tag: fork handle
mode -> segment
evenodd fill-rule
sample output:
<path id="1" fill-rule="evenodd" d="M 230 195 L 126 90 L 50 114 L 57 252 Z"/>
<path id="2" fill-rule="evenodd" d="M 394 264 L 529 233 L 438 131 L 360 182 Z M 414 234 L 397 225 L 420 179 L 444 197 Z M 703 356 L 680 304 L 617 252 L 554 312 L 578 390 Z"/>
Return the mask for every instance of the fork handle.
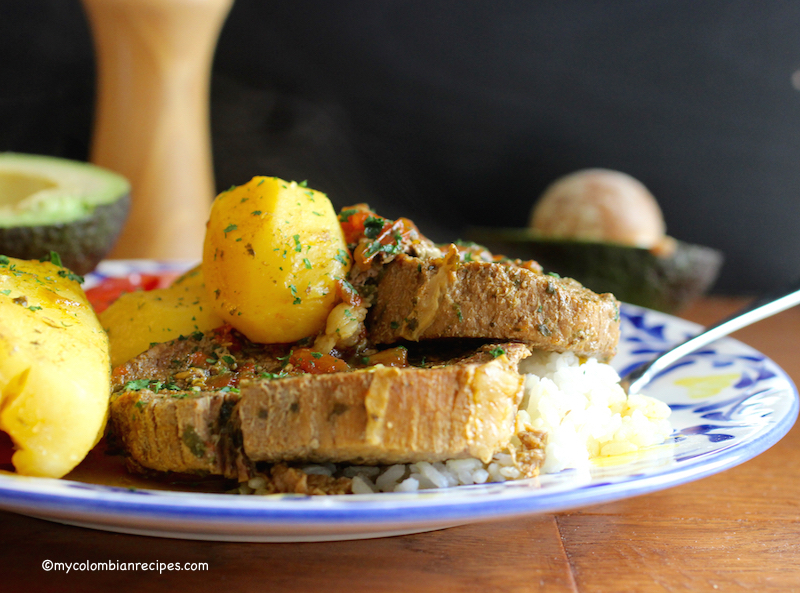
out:
<path id="1" fill-rule="evenodd" d="M 685 356 L 729 334 L 758 321 L 800 304 L 800 278 L 789 286 L 769 293 L 754 301 L 725 319 L 667 351 L 648 363 L 636 368 L 623 379 L 629 394 L 638 392 L 657 375 Z"/>

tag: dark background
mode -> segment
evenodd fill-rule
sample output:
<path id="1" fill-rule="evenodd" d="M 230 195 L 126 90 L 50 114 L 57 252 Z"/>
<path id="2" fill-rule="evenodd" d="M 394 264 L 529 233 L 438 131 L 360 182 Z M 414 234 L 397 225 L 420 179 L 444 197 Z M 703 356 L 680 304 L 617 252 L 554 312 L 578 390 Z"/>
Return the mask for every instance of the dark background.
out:
<path id="1" fill-rule="evenodd" d="M 525 226 L 531 206 L 547 184 L 562 174 L 590 166 L 622 170 L 643 181 L 660 201 L 671 236 L 723 249 L 727 259 L 716 290 L 728 293 L 756 293 L 800 275 L 800 91 L 800 14 L 800 3 L 789 1 L 534 1 L 236 0 L 220 38 L 213 73 L 211 101 L 215 168 L 220 190 L 262 174 L 299 180 L 328 193 L 336 207 L 365 200 L 387 217 L 408 216 L 436 240 L 455 239 L 467 224 Z M 27 0 L 3 3 L 0 15 L 0 149 L 86 159 L 90 140 L 94 86 L 93 44 L 79 0 Z"/>

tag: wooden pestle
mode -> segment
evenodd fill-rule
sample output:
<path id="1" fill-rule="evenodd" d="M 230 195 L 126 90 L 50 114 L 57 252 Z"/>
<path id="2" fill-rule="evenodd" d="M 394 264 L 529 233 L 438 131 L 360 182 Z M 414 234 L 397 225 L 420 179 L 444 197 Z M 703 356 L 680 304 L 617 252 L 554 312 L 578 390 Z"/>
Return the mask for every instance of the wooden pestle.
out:
<path id="1" fill-rule="evenodd" d="M 132 184 L 132 201 L 129 219 L 110 258 L 200 259 L 206 221 L 215 192 L 211 151 L 209 111 L 209 89 L 212 60 L 219 32 L 234 0 L 83 0 L 94 37 L 97 62 L 97 98 L 90 161 L 126 176 Z"/>

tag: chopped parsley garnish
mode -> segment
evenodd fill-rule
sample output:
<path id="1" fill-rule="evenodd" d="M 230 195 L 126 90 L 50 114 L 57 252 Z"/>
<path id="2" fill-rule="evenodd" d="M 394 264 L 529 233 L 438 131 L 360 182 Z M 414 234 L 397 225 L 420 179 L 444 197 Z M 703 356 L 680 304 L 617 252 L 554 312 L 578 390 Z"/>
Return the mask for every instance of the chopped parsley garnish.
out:
<path id="1" fill-rule="evenodd" d="M 57 272 L 59 276 L 76 282 L 80 284 L 84 283 L 84 277 L 73 272 L 65 268 Z"/>
<path id="2" fill-rule="evenodd" d="M 227 355 L 223 355 L 221 358 L 224 362 L 230 366 L 234 365 L 236 364 L 236 360 L 231 356 Z"/>
<path id="3" fill-rule="evenodd" d="M 505 350 L 501 347 L 497 347 L 489 351 L 493 358 L 496 358 L 500 356 L 505 354 Z"/>
<path id="4" fill-rule="evenodd" d="M 308 269 L 312 269 L 312 265 L 309 259 L 307 258 L 303 258 L 303 262 L 307 270 Z"/>
<path id="5" fill-rule="evenodd" d="M 334 259 L 338 261 L 343 265 L 348 265 L 350 258 L 348 252 L 342 249 L 339 249 L 334 257 Z"/>
<path id="6" fill-rule="evenodd" d="M 259 216 L 263 213 L 262 212 L 261 210 L 256 210 L 251 213 L 251 214 L 255 216 Z"/>
<path id="7" fill-rule="evenodd" d="M 453 307 L 456 313 L 459 322 L 463 322 L 463 315 L 461 309 L 460 304 L 456 303 L 453 303 Z"/>
<path id="8" fill-rule="evenodd" d="M 322 353 L 318 352 L 312 352 L 311 354 L 313 358 L 318 359 L 320 359 L 323 355 Z"/>
<path id="9" fill-rule="evenodd" d="M 62 261 L 60 256 L 61 255 L 54 251 L 50 251 L 49 254 L 40 259 L 43 263 L 48 261 L 55 265 L 59 267 L 63 267 Z"/>
<path id="10" fill-rule="evenodd" d="M 294 234 L 293 238 L 295 245 L 295 251 L 297 252 L 301 252 L 302 248 L 299 237 L 299 234 Z"/>
<path id="11" fill-rule="evenodd" d="M 342 222 L 346 222 L 350 217 L 358 212 L 358 210 L 353 208 L 351 209 L 343 210 L 339 215 L 339 221 Z"/>
<path id="12" fill-rule="evenodd" d="M 287 373 L 282 371 L 279 373 L 264 372 L 260 374 L 261 378 L 272 380 L 288 377 L 290 375 Z"/>
<path id="13" fill-rule="evenodd" d="M 345 279 L 337 279 L 345 288 L 347 290 L 355 294 L 359 293 L 358 292 L 355 288 L 350 282 Z"/>
<path id="14" fill-rule="evenodd" d="M 54 251 L 50 251 L 49 254 L 43 257 L 38 261 L 49 262 L 63 269 L 58 271 L 58 276 L 74 281 L 80 284 L 84 282 L 84 278 L 64 267 L 60 255 Z M 0 256 L 0 265 L 9 263 L 8 257 Z M 13 270 L 13 265 L 11 269 Z"/>
<path id="15" fill-rule="evenodd" d="M 150 383 L 150 379 L 140 379 L 136 380 L 132 380 L 125 384 L 124 389 L 127 391 L 138 391 L 144 389 L 148 387 Z"/>
<path id="16" fill-rule="evenodd" d="M 289 287 L 291 294 L 295 297 L 292 304 L 295 305 L 299 304 L 303 301 L 301 299 L 297 294 L 297 289 L 295 285 L 291 284 L 290 283 Z"/>
<path id="17" fill-rule="evenodd" d="M 384 245 L 377 241 L 374 241 L 367 249 L 364 254 L 365 258 L 368 258 L 376 254 L 381 251 L 386 253 L 395 255 L 401 253 L 402 249 L 398 242 L 393 244 Z"/>
<path id="18" fill-rule="evenodd" d="M 223 231 L 225 235 L 226 237 L 228 233 L 233 231 L 237 229 L 237 225 L 233 224 L 229 224 Z"/>
<path id="19" fill-rule="evenodd" d="M 4 255 L 0 255 L 0 265 L 5 266 L 6 266 L 10 263 L 10 259 L 6 256 Z"/>
<path id="20" fill-rule="evenodd" d="M 369 216 L 364 223 L 364 236 L 372 239 L 376 238 L 380 233 L 383 228 L 385 223 L 385 219 L 379 217 Z"/>

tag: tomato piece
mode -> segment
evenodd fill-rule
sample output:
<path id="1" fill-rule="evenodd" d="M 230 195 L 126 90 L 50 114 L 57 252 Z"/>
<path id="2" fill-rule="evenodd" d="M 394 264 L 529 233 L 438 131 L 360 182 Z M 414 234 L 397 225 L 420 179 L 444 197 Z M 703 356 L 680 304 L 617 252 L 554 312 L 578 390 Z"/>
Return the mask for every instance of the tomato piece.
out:
<path id="1" fill-rule="evenodd" d="M 368 218 L 375 216 L 371 211 L 360 210 L 349 215 L 345 220 L 340 222 L 345 238 L 345 240 L 348 245 L 356 243 L 364 235 L 365 229 L 365 223 Z"/>
<path id="2" fill-rule="evenodd" d="M 115 277 L 105 278 L 96 286 L 85 291 L 88 299 L 97 313 L 102 312 L 124 293 L 140 290 L 151 290 L 168 286 L 176 278 L 175 274 L 133 274 L 123 277 Z"/>
<path id="3" fill-rule="evenodd" d="M 189 357 L 189 362 L 191 367 L 199 368 L 203 368 L 208 366 L 207 360 L 208 356 L 202 351 L 192 353 Z"/>
<path id="4" fill-rule="evenodd" d="M 403 368 L 409 366 L 408 359 L 408 350 L 402 346 L 391 348 L 369 356 L 364 358 L 364 363 L 368 366 L 373 366 L 379 364 L 386 366 L 397 367 Z"/>
<path id="5" fill-rule="evenodd" d="M 315 374 L 323 374 L 337 372 L 344 372 L 350 370 L 349 365 L 344 361 L 331 355 L 313 351 L 309 348 L 300 348 L 292 352 L 288 362 L 294 369 L 304 373 Z"/>
<path id="6" fill-rule="evenodd" d="M 255 374 L 256 368 L 254 362 L 248 362 L 238 365 L 238 372 L 240 379 L 244 377 L 248 378 L 252 378 Z"/>
<path id="7" fill-rule="evenodd" d="M 125 365 L 119 365 L 121 366 L 114 367 L 112 371 L 112 382 L 117 383 L 126 383 L 129 373 L 129 368 Z"/>
<path id="8" fill-rule="evenodd" d="M 216 342 L 222 346 L 226 347 L 231 353 L 236 353 L 241 351 L 243 346 L 241 336 L 229 323 L 213 330 L 217 337 Z"/>
<path id="9" fill-rule="evenodd" d="M 362 297 L 354 287 L 350 283 L 345 280 L 339 279 L 336 283 L 337 296 L 344 302 L 351 306 L 355 307 L 362 304 Z"/>
<path id="10" fill-rule="evenodd" d="M 384 252 L 391 254 L 397 254 L 406 250 L 411 243 L 414 235 L 420 235 L 416 225 L 409 219 L 402 217 L 394 221 L 375 216 L 374 219 L 383 221 L 383 225 L 377 233 L 372 236 L 372 242 L 361 241 L 354 251 L 354 260 L 361 270 L 368 270 L 374 259 L 379 253 Z"/>
<path id="11" fill-rule="evenodd" d="M 206 381 L 206 386 L 211 389 L 221 389 L 225 387 L 236 387 L 238 384 L 238 377 L 235 373 L 226 372 L 210 377 Z"/>

